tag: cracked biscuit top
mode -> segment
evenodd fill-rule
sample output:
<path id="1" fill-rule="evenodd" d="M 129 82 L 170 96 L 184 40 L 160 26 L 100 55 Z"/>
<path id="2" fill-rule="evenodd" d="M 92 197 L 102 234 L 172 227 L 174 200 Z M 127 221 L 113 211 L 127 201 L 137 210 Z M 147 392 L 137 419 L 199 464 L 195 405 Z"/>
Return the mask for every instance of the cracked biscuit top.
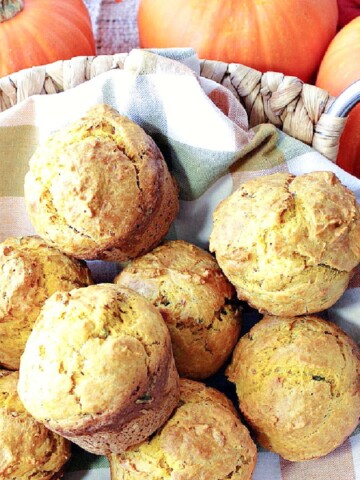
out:
<path id="1" fill-rule="evenodd" d="M 196 379 L 204 379 L 215 373 L 225 362 L 235 345 L 240 331 L 240 308 L 236 303 L 235 290 L 220 269 L 214 257 L 203 249 L 184 241 L 178 240 L 167 242 L 141 257 L 129 263 L 115 279 L 116 283 L 135 290 L 149 300 L 161 313 L 170 331 L 176 365 L 180 376 Z"/>
<path id="2" fill-rule="evenodd" d="M 358 424 L 360 413 L 360 353 L 359 346 L 335 324 L 315 316 L 294 317 L 290 318 L 271 316 L 266 316 L 242 337 L 235 348 L 232 360 L 226 372 L 230 380 L 235 383 L 241 411 L 254 431 L 259 442 L 265 448 L 271 450 L 292 461 L 308 460 L 326 455 L 336 448 L 351 434 Z"/>
<path id="3" fill-rule="evenodd" d="M 65 439 L 49 430 L 42 424 L 36 421 L 25 409 L 17 394 L 18 372 L 8 372 L 0 369 L 0 479 L 5 480 L 12 480 L 16 479 L 27 480 L 53 480 L 61 477 L 62 470 L 64 465 L 70 457 L 70 443 Z"/>
<path id="4" fill-rule="evenodd" d="M 55 248 L 51 247 L 43 240 L 35 235 L 27 237 L 11 237 L 0 243 L 0 364 L 10 369 L 18 369 L 21 355 L 30 332 L 43 304 L 47 298 L 57 291 L 67 291 L 86 286 L 93 283 L 90 270 L 85 263 L 70 257 Z"/>
<path id="5" fill-rule="evenodd" d="M 112 480 L 168 480 L 172 479 L 183 480 L 193 479 L 214 480 L 228 479 L 235 480 L 250 480 L 255 466 L 257 454 L 256 447 L 246 427 L 242 424 L 234 407 L 224 394 L 199 382 L 186 379 L 180 379 L 180 401 L 172 417 L 150 438 L 144 442 L 129 449 L 122 454 L 109 456 Z"/>
<path id="6" fill-rule="evenodd" d="M 360 262 L 360 208 L 353 193 L 340 183 L 337 177 L 331 172 L 314 172 L 296 177 L 285 172 L 256 178 L 245 183 L 219 205 L 214 212 L 214 224 L 210 239 L 210 250 L 214 252 L 221 268 L 236 288 L 239 298 L 248 302 L 263 313 L 288 316 L 317 312 L 332 306 L 346 289 L 353 270 Z"/>
<path id="7" fill-rule="evenodd" d="M 169 415 L 176 404 L 178 392 L 177 375 L 174 368 L 169 332 L 159 312 L 145 299 L 132 290 L 109 284 L 99 284 L 65 293 L 56 293 L 46 301 L 28 341 L 20 363 L 19 395 L 25 406 L 34 417 L 49 427 L 81 445 L 81 439 L 85 436 L 86 448 L 95 453 L 102 453 L 111 450 L 111 442 L 121 438 L 121 433 L 129 422 L 135 422 L 130 433 L 139 441 L 149 435 L 159 426 L 158 413 Z M 171 375 L 175 382 L 168 382 Z M 134 438 L 126 439 L 130 444 Z M 143 416 L 144 422 L 137 421 Z M 109 441 L 108 432 L 113 436 Z M 144 432 L 137 431 L 144 427 Z"/>
<path id="8" fill-rule="evenodd" d="M 47 242 L 76 257 L 87 259 L 105 259 L 123 261 L 149 250 L 166 234 L 177 213 L 178 207 L 177 189 L 161 153 L 155 143 L 141 127 L 109 106 L 100 104 L 89 110 L 85 116 L 50 136 L 45 143 L 39 146 L 30 160 L 29 171 L 25 178 L 25 198 L 29 217 L 35 229 Z"/>

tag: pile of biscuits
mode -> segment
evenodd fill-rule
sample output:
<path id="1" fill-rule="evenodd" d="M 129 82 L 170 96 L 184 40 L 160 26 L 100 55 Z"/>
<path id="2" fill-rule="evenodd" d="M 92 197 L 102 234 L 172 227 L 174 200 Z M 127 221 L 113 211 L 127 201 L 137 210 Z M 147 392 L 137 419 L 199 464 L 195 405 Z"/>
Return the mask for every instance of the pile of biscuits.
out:
<path id="1" fill-rule="evenodd" d="M 341 298 L 360 259 L 360 209 L 353 194 L 330 172 L 317 172 L 297 177 L 281 173 L 249 180 L 216 208 L 209 252 L 182 240 L 164 240 L 179 210 L 177 186 L 158 147 L 142 128 L 107 105 L 97 105 L 76 122 L 56 132 L 34 152 L 25 181 L 25 197 L 28 213 L 38 236 L 6 239 L 0 246 L 0 377 L 0 478 L 48 480 L 62 477 L 73 444 L 109 459 L 112 480 L 149 479 L 251 479 L 256 465 L 256 442 L 290 460 L 297 461 L 324 456 L 342 443 L 356 429 L 360 414 L 360 348 L 346 333 L 319 314 Z M 121 270 L 111 283 L 94 283 L 88 260 L 115 261 Z M 236 405 L 220 390 L 205 385 L 205 380 L 225 368 L 228 379 L 235 384 L 238 400 Z M 265 317 L 241 337 L 243 302 L 258 310 Z"/>

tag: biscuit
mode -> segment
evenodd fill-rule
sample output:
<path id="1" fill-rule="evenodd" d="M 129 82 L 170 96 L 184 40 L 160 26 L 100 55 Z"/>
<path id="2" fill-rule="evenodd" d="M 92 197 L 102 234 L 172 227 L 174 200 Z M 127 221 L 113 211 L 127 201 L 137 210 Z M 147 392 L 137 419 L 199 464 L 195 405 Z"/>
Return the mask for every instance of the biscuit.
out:
<path id="1" fill-rule="evenodd" d="M 18 372 L 8 372 L 0 370 L 0 478 L 4 480 L 54 480 L 61 477 L 64 465 L 70 457 L 70 442 L 48 430 L 45 426 L 38 422 L 26 411 L 17 394 Z"/>
<path id="2" fill-rule="evenodd" d="M 219 265 L 236 289 L 239 298 L 246 301 L 261 312 L 282 316 L 294 316 L 322 311 L 335 303 L 346 289 L 354 269 L 360 261 L 360 210 L 353 193 L 340 183 L 337 177 L 331 172 L 313 172 L 296 177 L 287 173 L 279 173 L 253 179 L 245 183 L 219 205 L 214 212 L 214 224 L 210 239 L 210 250 L 215 253 Z"/>
<path id="3" fill-rule="evenodd" d="M 289 317 L 266 316 L 241 338 L 234 351 L 233 358 L 227 370 L 227 374 L 230 380 L 235 383 L 241 411 L 253 430 L 259 443 L 265 448 L 273 451 L 290 461 L 308 460 L 326 455 L 335 449 L 351 434 L 358 424 L 360 413 L 360 350 L 358 345 L 337 326 L 316 316 Z"/>
<path id="4" fill-rule="evenodd" d="M 247 429 L 240 421 L 236 411 L 229 400 L 221 392 L 192 380 L 180 379 L 180 400 L 177 408 L 172 416 L 152 437 L 121 454 L 109 456 L 112 480 L 168 480 L 173 479 L 182 480 L 195 479 L 218 480 L 226 479 L 237 480 L 250 480 L 256 463 L 257 454 L 256 447 Z"/>
<path id="5" fill-rule="evenodd" d="M 116 283 L 134 290 L 146 297 L 161 313 L 170 331 L 176 366 L 180 376 L 196 379 L 204 379 L 218 371 L 228 358 L 238 339 L 240 330 L 240 309 L 236 302 L 235 290 L 221 271 L 214 257 L 204 250 L 184 241 L 177 240 L 168 242 L 128 264 L 116 278 Z"/>
<path id="6" fill-rule="evenodd" d="M 101 455 L 121 451 L 134 444 L 144 440 L 165 422 L 177 404 L 179 391 L 178 376 L 173 359 L 169 332 L 159 312 L 144 298 L 131 290 L 110 284 L 99 284 L 63 293 L 55 293 L 45 303 L 26 345 L 20 364 L 19 395 L 28 411 L 40 422 L 90 452 Z"/>
<path id="7" fill-rule="evenodd" d="M 45 300 L 56 291 L 68 291 L 78 287 L 83 287 L 93 283 L 90 271 L 86 264 L 67 256 L 58 250 L 47 245 L 40 237 L 27 237 L 9 238 L 0 244 L 0 364 L 9 369 L 18 369 L 21 355 L 33 325 Z"/>
<path id="8" fill-rule="evenodd" d="M 29 216 L 36 231 L 48 242 L 68 254 L 83 259 L 100 259 L 118 261 L 126 261 L 150 250 L 165 236 L 178 211 L 178 189 L 156 144 L 141 127 L 109 106 L 101 104 L 92 108 L 80 119 L 50 136 L 45 143 L 39 146 L 30 160 L 28 173 L 25 178 L 25 199 Z"/>

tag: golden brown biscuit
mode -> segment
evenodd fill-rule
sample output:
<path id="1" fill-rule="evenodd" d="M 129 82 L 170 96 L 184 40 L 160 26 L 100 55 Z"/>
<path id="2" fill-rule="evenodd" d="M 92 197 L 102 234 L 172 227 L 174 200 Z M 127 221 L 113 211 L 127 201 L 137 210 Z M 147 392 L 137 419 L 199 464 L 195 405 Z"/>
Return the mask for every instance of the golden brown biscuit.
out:
<path id="1" fill-rule="evenodd" d="M 146 299 L 131 290 L 110 284 L 99 284 L 65 293 L 56 293 L 46 301 L 26 345 L 20 364 L 19 395 L 28 411 L 38 420 L 54 431 L 68 438 L 88 451 L 98 454 L 121 451 L 129 446 L 142 441 L 167 420 L 178 401 L 178 378 L 173 359 L 169 332 L 160 314 Z"/>
<path id="2" fill-rule="evenodd" d="M 296 177 L 285 172 L 257 178 L 244 184 L 218 206 L 214 214 L 214 224 L 210 239 L 210 250 L 214 252 L 221 268 L 236 288 L 239 298 L 247 301 L 261 312 L 284 316 L 293 316 L 321 311 L 333 305 L 346 289 L 353 270 L 360 260 L 360 210 L 355 197 L 331 172 L 313 172 Z"/>
<path id="3" fill-rule="evenodd" d="M 166 234 L 178 211 L 178 191 L 160 151 L 154 142 L 141 127 L 109 106 L 100 104 L 90 109 L 85 116 L 67 127 L 56 132 L 43 144 L 39 146 L 30 161 L 30 169 L 25 178 L 25 198 L 30 219 L 38 233 L 48 242 L 65 252 L 78 258 L 123 261 L 146 252 L 155 246 Z"/>
<path id="4" fill-rule="evenodd" d="M 212 388 L 191 380 L 180 379 L 180 399 L 178 407 L 168 422 L 151 437 L 144 442 L 131 448 L 122 454 L 109 456 L 112 480 L 187 480 L 191 479 L 204 480 L 220 480 L 224 479 L 239 480 L 251 480 L 257 457 L 256 447 L 246 427 L 241 423 L 237 414 L 230 401 L 220 392 Z"/>
<path id="5" fill-rule="evenodd" d="M 238 340 L 240 329 L 240 309 L 234 302 L 235 290 L 221 271 L 215 259 L 207 252 L 189 243 L 179 240 L 165 243 L 147 254 L 133 261 L 116 277 L 115 282 L 126 287 L 132 288 L 147 298 L 161 313 L 169 329 L 172 341 L 175 363 L 180 376 L 198 379 L 203 379 L 215 373 L 225 362 Z"/>
<path id="6" fill-rule="evenodd" d="M 279 454 L 287 460 L 298 461 L 324 456 L 339 446 L 352 432 L 358 424 L 360 413 L 360 349 L 355 342 L 334 324 L 315 316 L 288 318 L 266 316 L 252 328 L 249 333 L 242 337 L 235 349 L 232 361 L 227 371 L 229 379 L 235 383 L 241 411 L 253 429 L 259 442 L 262 446 Z"/>
<path id="7" fill-rule="evenodd" d="M 48 246 L 40 237 L 29 237 L 9 238 L 0 244 L 0 365 L 10 369 L 18 369 L 21 355 L 28 337 L 42 305 L 47 298 L 56 291 L 68 291 L 78 287 L 83 287 L 93 283 L 90 271 L 84 263 L 69 257 L 58 250 Z"/>
<path id="8" fill-rule="evenodd" d="M 5 480 L 53 480 L 60 478 L 63 467 L 70 457 L 70 442 L 48 430 L 45 426 L 38 422 L 26 411 L 17 394 L 18 372 L 12 372 L 0 371 L 0 479 Z"/>

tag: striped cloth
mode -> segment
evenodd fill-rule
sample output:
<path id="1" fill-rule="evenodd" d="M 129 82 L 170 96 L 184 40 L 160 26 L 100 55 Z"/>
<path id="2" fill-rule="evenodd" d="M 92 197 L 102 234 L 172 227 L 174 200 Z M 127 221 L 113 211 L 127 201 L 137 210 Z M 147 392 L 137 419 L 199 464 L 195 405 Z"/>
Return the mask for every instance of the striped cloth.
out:
<path id="1" fill-rule="evenodd" d="M 149 52 L 134 49 L 128 56 L 123 70 L 110 71 L 64 93 L 32 97 L 0 114 L 0 241 L 11 235 L 28 235 L 34 232 L 26 213 L 23 196 L 23 182 L 29 159 L 36 146 L 52 132 L 80 116 L 93 104 L 101 102 L 108 103 L 140 124 L 159 144 L 180 186 L 180 212 L 171 229 L 170 236 L 187 240 L 206 248 L 211 227 L 212 212 L 217 204 L 243 182 L 252 177 L 273 172 L 288 171 L 296 175 L 315 170 L 331 170 L 360 198 L 360 181 L 343 171 L 307 146 L 285 135 L 270 125 L 263 125 L 253 130 L 249 130 L 245 110 L 227 89 L 209 80 L 199 77 L 199 61 L 192 50 Z M 254 480 L 261 480 L 351 480 L 360 479 L 360 431 L 355 433 L 333 453 L 318 460 L 294 463 L 283 460 L 278 455 L 260 450 Z M 358 341 L 360 340 L 360 275 L 355 275 L 349 289 L 328 313 L 328 317 L 339 324 Z M 110 474 L 107 459 L 89 454 L 74 446 L 73 456 L 64 476 L 64 480 L 109 480 Z M 111 281 L 119 268 L 115 263 L 89 262 L 98 281 Z M 99 2 L 90 2 L 94 8 L 93 12 L 98 34 L 104 26 L 99 19 Z M 255 312 L 249 312 L 249 318 L 243 322 L 253 321 Z"/>

